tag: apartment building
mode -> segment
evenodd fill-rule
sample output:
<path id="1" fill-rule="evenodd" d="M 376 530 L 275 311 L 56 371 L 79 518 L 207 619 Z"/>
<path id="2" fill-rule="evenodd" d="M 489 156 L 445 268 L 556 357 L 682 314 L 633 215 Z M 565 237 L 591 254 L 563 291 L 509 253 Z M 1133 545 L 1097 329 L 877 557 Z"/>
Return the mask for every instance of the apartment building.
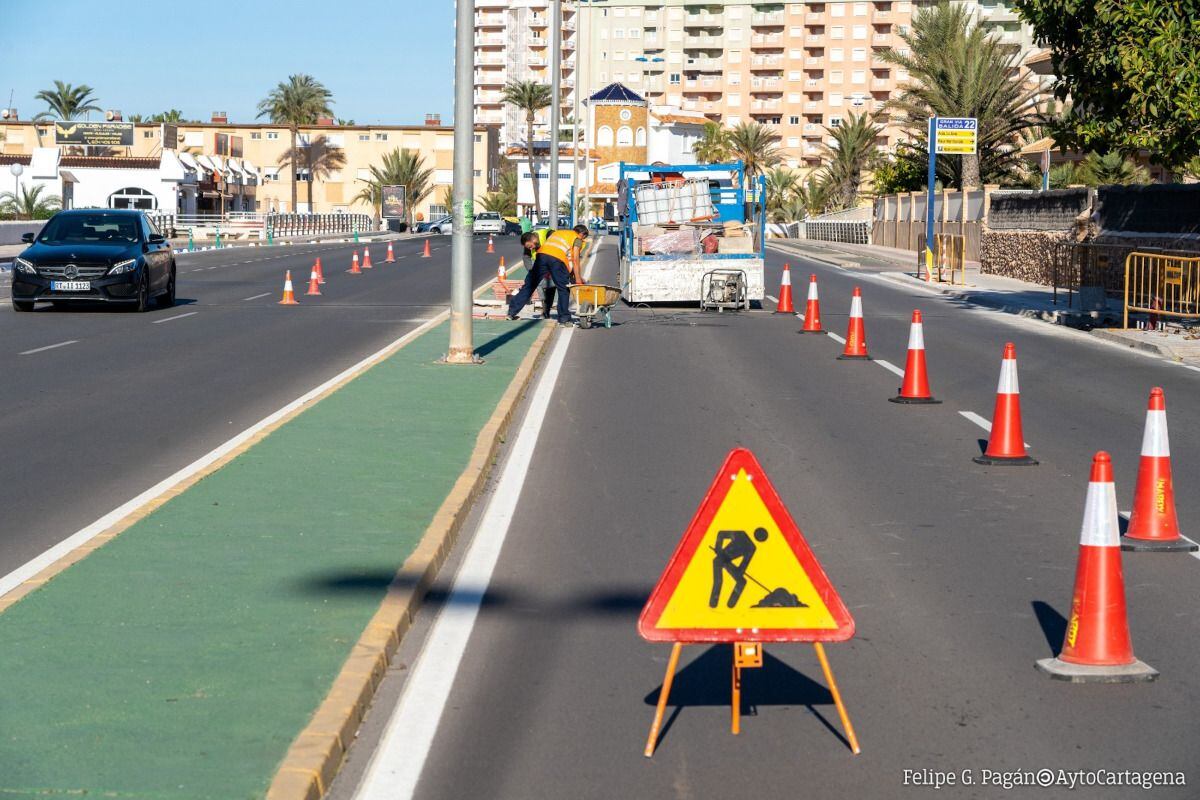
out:
<path id="1" fill-rule="evenodd" d="M 502 101 L 503 86 L 511 80 L 551 84 L 551 5 L 549 0 L 475 0 L 474 29 L 474 94 L 475 124 L 497 127 L 503 146 L 523 145 L 526 137 L 525 113 Z M 561 48 L 561 99 L 564 117 L 569 117 L 575 101 L 577 46 L 577 3 L 573 0 L 565 0 L 562 5 Z M 535 140 L 549 141 L 549 112 L 543 109 L 537 116 Z"/>
<path id="2" fill-rule="evenodd" d="M 760 3 L 731 0 L 657 0 L 651 3 L 628 0 L 597 0 L 581 5 L 579 49 L 586 54 L 579 67 L 587 88 L 622 82 L 655 104 L 675 106 L 732 125 L 751 120 L 772 125 L 778 130 L 789 167 L 812 167 L 819 163 L 826 126 L 836 126 L 849 115 L 880 109 L 908 79 L 906 72 L 883 61 L 879 54 L 889 49 L 905 49 L 900 34 L 908 31 L 914 12 L 933 0 L 823 0 L 798 3 Z M 1019 21 L 1008 0 L 967 2 L 981 23 L 1022 55 L 1034 51 L 1032 32 Z M 889 124 L 878 139 L 880 146 L 895 146 L 902 132 Z"/>

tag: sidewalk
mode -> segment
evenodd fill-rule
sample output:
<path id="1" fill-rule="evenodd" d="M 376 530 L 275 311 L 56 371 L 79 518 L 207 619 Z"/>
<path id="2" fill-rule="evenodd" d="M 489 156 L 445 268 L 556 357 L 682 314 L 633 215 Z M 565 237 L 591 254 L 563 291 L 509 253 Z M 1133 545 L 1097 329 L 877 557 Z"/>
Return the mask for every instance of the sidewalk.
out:
<path id="1" fill-rule="evenodd" d="M 530 366 L 522 366 L 551 333 L 543 323 L 475 322 L 477 350 L 488 362 L 480 368 L 435 365 L 447 347 L 447 323 L 434 327 L 148 514 L 0 614 L 0 719 L 0 798 L 73 795 L 224 800 L 263 797 L 294 742 L 324 701 L 382 602 L 415 587 L 388 586 L 419 543 L 422 549 L 475 464 L 491 462 L 490 449 L 479 456 L 483 441 L 499 437 L 498 408 L 511 407 Z"/>

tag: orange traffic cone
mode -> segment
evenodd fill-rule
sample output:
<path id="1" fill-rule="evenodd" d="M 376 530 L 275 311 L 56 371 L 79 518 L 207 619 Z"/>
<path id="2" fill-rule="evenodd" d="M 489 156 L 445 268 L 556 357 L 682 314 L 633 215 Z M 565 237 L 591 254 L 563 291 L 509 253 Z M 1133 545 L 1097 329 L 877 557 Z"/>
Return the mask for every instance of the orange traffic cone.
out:
<path id="1" fill-rule="evenodd" d="M 906 404 L 936 404 L 942 402 L 933 398 L 929 387 L 925 357 L 922 316 L 920 310 L 913 310 L 906 365 L 903 382 L 896 397 L 888 398 L 892 402 Z"/>
<path id="2" fill-rule="evenodd" d="M 313 268 L 310 272 L 310 278 L 308 288 L 306 292 L 306 296 L 320 296 L 319 278 L 314 264 Z"/>
<path id="3" fill-rule="evenodd" d="M 315 264 L 314 266 L 317 276 L 319 284 L 324 285 L 325 283 L 320 257 L 318 256 L 315 260 Z"/>
<path id="4" fill-rule="evenodd" d="M 1121 540 L 1122 549 L 1136 551 L 1197 551 L 1197 545 L 1180 535 L 1174 494 L 1165 406 L 1165 397 L 1162 389 L 1156 386 L 1150 393 L 1133 505 L 1128 528 Z"/>
<path id="5" fill-rule="evenodd" d="M 350 274 L 362 274 L 359 263 L 359 259 L 357 251 L 354 251 L 352 255 L 352 263 L 351 268 L 346 271 Z"/>
<path id="6" fill-rule="evenodd" d="M 1117 508 L 1111 459 L 1108 453 L 1101 451 L 1094 456 L 1085 505 L 1072 603 L 1063 645 L 1058 657 L 1037 661 L 1037 667 L 1055 678 L 1075 682 L 1128 682 L 1153 680 L 1159 673 L 1134 657 L 1128 625 L 1119 540 Z"/>
<path id="7" fill-rule="evenodd" d="M 362 266 L 363 269 L 372 269 L 372 266 L 370 252 L 368 247 L 364 246 Z"/>
<path id="8" fill-rule="evenodd" d="M 393 249 L 393 245 L 390 240 L 388 243 L 385 260 L 385 263 L 394 263 L 395 261 L 394 253 Z"/>
<path id="9" fill-rule="evenodd" d="M 861 294 L 861 288 L 856 286 L 853 291 L 850 314 L 845 344 L 843 352 L 837 359 L 841 360 L 870 360 L 865 340 L 865 329 L 862 311 Z"/>
<path id="10" fill-rule="evenodd" d="M 1006 343 L 1003 353 L 1001 368 L 988 445 L 984 454 L 973 459 L 977 463 L 987 465 L 1037 465 L 1037 461 L 1028 456 L 1025 450 L 1020 408 L 1019 390 L 1015 344 Z"/>
<path id="11" fill-rule="evenodd" d="M 427 258 L 431 257 L 430 250 L 430 243 L 428 239 L 425 239 L 422 257 Z"/>
<path id="12" fill-rule="evenodd" d="M 813 273 L 810 277 L 803 327 L 799 332 L 803 333 L 826 334 L 821 325 L 817 278 Z"/>
<path id="13" fill-rule="evenodd" d="M 295 305 L 299 303 L 295 299 L 290 269 L 286 273 L 282 299 L 277 304 L 290 305 Z"/>
<path id="14" fill-rule="evenodd" d="M 791 279 L 790 274 L 790 266 L 785 263 L 782 276 L 776 313 L 783 313 L 794 314 Z"/>
<path id="15" fill-rule="evenodd" d="M 486 253 L 491 254 L 495 253 L 493 237 L 490 233 L 488 237 Z"/>
<path id="16" fill-rule="evenodd" d="M 507 277 L 507 269 L 504 257 L 501 255 L 497 270 L 497 275 L 498 279 L 504 281 Z"/>

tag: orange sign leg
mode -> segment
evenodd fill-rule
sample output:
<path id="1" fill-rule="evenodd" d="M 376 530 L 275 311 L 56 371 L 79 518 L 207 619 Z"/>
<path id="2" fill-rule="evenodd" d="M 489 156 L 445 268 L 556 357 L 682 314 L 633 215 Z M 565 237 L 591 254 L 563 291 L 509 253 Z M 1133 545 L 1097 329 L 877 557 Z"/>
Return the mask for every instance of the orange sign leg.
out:
<path id="1" fill-rule="evenodd" d="M 682 643 L 676 642 L 673 646 L 666 670 L 662 687 L 655 714 L 644 751 L 644 756 L 648 758 L 652 757 L 657 743 L 665 710 L 681 652 Z"/>
<path id="2" fill-rule="evenodd" d="M 731 722 L 731 733 L 737 736 L 740 732 L 741 681 L 741 669 L 735 661 L 732 670 Z"/>
<path id="3" fill-rule="evenodd" d="M 852 752 L 857 755 L 861 752 L 855 733 L 845 708 L 842 702 L 841 697 L 823 647 L 822 642 L 814 642 L 813 644 L 822 668 L 824 675 L 837 708 L 840 719 L 847 736 Z"/>

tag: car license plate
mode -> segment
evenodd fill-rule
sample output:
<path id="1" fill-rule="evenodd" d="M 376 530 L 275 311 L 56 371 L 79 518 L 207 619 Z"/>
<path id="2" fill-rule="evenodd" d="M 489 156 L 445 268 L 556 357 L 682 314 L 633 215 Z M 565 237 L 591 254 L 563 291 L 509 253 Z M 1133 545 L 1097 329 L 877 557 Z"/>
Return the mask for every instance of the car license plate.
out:
<path id="1" fill-rule="evenodd" d="M 91 281 L 52 281 L 52 291 L 89 291 L 91 288 Z"/>

